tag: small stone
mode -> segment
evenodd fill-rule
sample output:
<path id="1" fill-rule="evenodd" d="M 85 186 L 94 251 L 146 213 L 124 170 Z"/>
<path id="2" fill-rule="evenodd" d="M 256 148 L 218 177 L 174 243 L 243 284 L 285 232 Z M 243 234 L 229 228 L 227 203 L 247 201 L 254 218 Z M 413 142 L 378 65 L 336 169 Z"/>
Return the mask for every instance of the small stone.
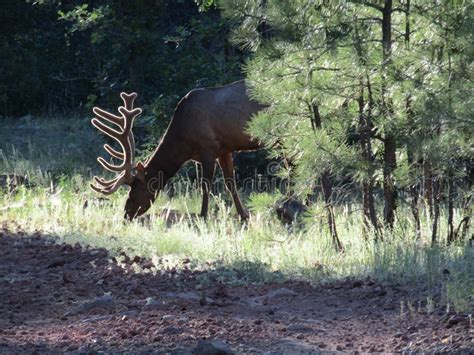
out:
<path id="1" fill-rule="evenodd" d="M 172 321 L 177 318 L 173 315 L 167 314 L 166 316 L 165 314 L 162 318 L 163 321 L 168 322 Z"/>
<path id="2" fill-rule="evenodd" d="M 162 306 L 162 302 L 159 301 L 152 297 L 148 297 L 146 300 L 144 307 L 149 309 L 153 308 L 157 308 L 161 306 Z"/>
<path id="3" fill-rule="evenodd" d="M 163 331 L 163 333 L 168 334 L 180 334 L 184 332 L 183 329 L 174 327 L 172 326 L 168 326 L 170 327 L 166 327 Z"/>
<path id="4" fill-rule="evenodd" d="M 69 316 L 73 316 L 79 314 L 87 312 L 92 309 L 97 308 L 107 308 L 115 306 L 115 302 L 113 298 L 110 294 L 106 294 L 106 295 L 96 298 L 90 301 L 87 301 L 79 305 L 68 310 L 64 315 L 65 317 Z"/>
<path id="5" fill-rule="evenodd" d="M 296 296 L 297 294 L 296 292 L 286 288 L 282 288 L 275 290 L 263 296 L 262 297 L 268 300 L 272 300 L 278 298 L 285 297 Z"/>
<path id="6" fill-rule="evenodd" d="M 448 329 L 458 324 L 463 322 L 465 318 L 461 316 L 457 315 L 454 315 L 450 317 L 446 323 L 446 328 L 448 328 Z"/>
<path id="7" fill-rule="evenodd" d="M 377 286 L 374 290 L 374 296 L 381 297 L 386 295 L 387 293 L 386 291 L 381 288 L 382 287 Z"/>
<path id="8" fill-rule="evenodd" d="M 287 328 L 288 331 L 293 332 L 299 332 L 297 333 L 306 332 L 310 332 L 314 330 L 310 327 L 302 324 L 290 324 Z"/>
<path id="9" fill-rule="evenodd" d="M 233 353 L 227 344 L 220 340 L 201 340 L 198 344 L 194 351 L 194 354 L 199 355 L 229 355 L 233 354 Z"/>
<path id="10" fill-rule="evenodd" d="M 177 320 L 177 324 L 179 325 L 183 325 L 187 323 L 189 320 L 189 318 L 187 317 L 179 317 Z"/>
<path id="11" fill-rule="evenodd" d="M 397 338 L 398 338 L 402 337 L 404 333 L 402 332 L 399 332 L 395 333 L 394 337 Z"/>

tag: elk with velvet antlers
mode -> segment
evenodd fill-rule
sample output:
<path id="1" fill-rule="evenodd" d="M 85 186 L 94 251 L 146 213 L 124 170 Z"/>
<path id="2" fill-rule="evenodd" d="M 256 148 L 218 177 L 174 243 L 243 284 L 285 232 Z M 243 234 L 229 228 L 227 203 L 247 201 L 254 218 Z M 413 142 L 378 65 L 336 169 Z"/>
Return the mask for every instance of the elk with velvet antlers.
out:
<path id="1" fill-rule="evenodd" d="M 208 212 L 209 193 L 215 170 L 216 160 L 218 160 L 224 176 L 226 186 L 231 194 L 238 212 L 242 219 L 248 219 L 249 214 L 239 197 L 236 186 L 232 154 L 235 151 L 254 150 L 260 148 L 259 143 L 251 138 L 244 130 L 251 117 L 263 106 L 248 98 L 244 81 L 239 81 L 222 87 L 197 89 L 190 92 L 178 103 L 171 121 L 159 145 L 145 163 L 134 163 L 135 143 L 132 131 L 133 122 L 143 111 L 139 108 L 134 108 L 135 93 L 130 94 L 120 93 L 124 105 L 118 108 L 120 117 L 96 107 L 92 109 L 96 117 L 91 122 L 99 130 L 118 142 L 122 151 L 117 151 L 106 143 L 103 147 L 113 157 L 122 161 L 121 165 L 114 165 L 99 156 L 98 161 L 105 169 L 119 174 L 113 179 L 109 180 L 94 176 L 94 183 L 90 185 L 95 191 L 105 194 L 111 194 L 124 184 L 131 187 L 125 206 L 125 218 L 131 220 L 147 211 L 156 198 L 158 193 L 172 176 L 176 174 L 182 165 L 190 159 L 202 163 L 202 184 L 203 196 L 201 216 L 205 218 Z M 118 129 L 112 128 L 101 121 L 101 119 L 116 125 Z"/>

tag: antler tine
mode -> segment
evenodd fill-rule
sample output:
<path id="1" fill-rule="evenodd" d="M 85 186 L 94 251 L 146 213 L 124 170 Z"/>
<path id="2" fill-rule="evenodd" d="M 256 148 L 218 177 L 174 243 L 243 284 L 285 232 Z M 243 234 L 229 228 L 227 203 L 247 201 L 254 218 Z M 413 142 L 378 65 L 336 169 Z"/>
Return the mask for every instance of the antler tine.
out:
<path id="1" fill-rule="evenodd" d="M 123 91 L 120 95 L 124 103 L 124 107 L 128 110 L 132 110 L 133 108 L 134 100 L 136 99 L 137 95 L 138 94 L 134 92 L 130 94 L 128 94 L 124 92 Z"/>
<path id="2" fill-rule="evenodd" d="M 133 167 L 135 143 L 132 130 L 133 124 L 136 117 L 142 113 L 141 108 L 133 108 L 134 100 L 138 97 L 136 93 L 127 94 L 122 92 L 120 95 L 123 101 L 124 105 L 119 107 L 118 110 L 121 116 L 114 115 L 97 107 L 92 110 L 97 117 L 91 120 L 92 125 L 105 134 L 118 142 L 122 150 L 122 152 L 116 150 L 106 143 L 103 148 L 113 157 L 122 160 L 122 163 L 118 165 L 111 164 L 101 157 L 97 159 L 100 165 L 107 170 L 120 173 L 115 179 L 107 180 L 98 177 L 94 177 L 95 184 L 90 184 L 94 191 L 106 194 L 110 194 L 116 191 L 124 183 L 130 184 L 133 178 L 131 172 Z M 103 119 L 118 126 L 119 130 L 112 128 L 99 119 Z"/>
<path id="3" fill-rule="evenodd" d="M 125 109 L 129 111 L 133 110 L 134 102 L 138 94 L 134 92 L 130 94 L 123 92 L 120 95 L 123 101 Z M 133 162 L 134 158 L 134 151 L 135 143 L 133 134 L 130 129 L 130 132 L 128 136 L 128 142 L 132 148 L 131 153 L 131 159 Z M 133 121 L 131 126 L 132 128 L 133 123 Z"/>
<path id="4" fill-rule="evenodd" d="M 106 120 L 119 126 L 120 127 L 122 127 L 124 119 L 123 117 L 114 115 L 111 113 L 101 109 L 98 107 L 94 107 L 93 109 L 93 113 L 95 114 L 97 118 L 101 118 Z"/>
<path id="5" fill-rule="evenodd" d="M 130 161 L 132 161 L 132 163 L 135 159 L 135 141 L 134 136 L 132 130 L 130 130 L 127 141 L 131 148 L 130 155 Z"/>
<path id="6" fill-rule="evenodd" d="M 120 152 L 119 152 L 114 149 L 109 145 L 108 144 L 104 144 L 104 149 L 113 157 L 119 159 L 124 159 L 124 154 Z M 132 160 L 133 162 L 133 159 Z"/>
<path id="7" fill-rule="evenodd" d="M 105 189 L 99 188 L 93 184 L 91 182 L 90 186 L 93 190 L 99 193 L 106 194 L 104 195 L 109 195 L 113 193 L 118 190 L 118 188 L 124 183 L 117 184 L 113 186 L 113 187 L 109 189 Z"/>
<path id="8" fill-rule="evenodd" d="M 111 164 L 104 164 L 109 166 L 108 170 L 118 171 L 122 170 L 126 167 L 127 163 L 132 163 L 134 156 L 134 147 L 135 145 L 132 131 L 131 130 L 134 120 L 142 111 L 141 109 L 137 108 L 131 111 L 127 110 L 123 107 L 119 107 L 119 111 L 123 114 L 125 122 L 122 133 L 104 124 L 96 118 L 92 119 L 91 122 L 96 128 L 118 142 L 123 150 L 123 154 L 111 148 L 110 146 L 104 147 L 111 155 L 117 158 L 123 159 L 125 161 L 121 165 L 110 168 Z M 123 144 L 125 139 L 128 144 Z"/>
<path id="9" fill-rule="evenodd" d="M 128 161 L 127 156 L 130 156 L 131 147 L 127 144 L 124 145 L 122 142 L 123 138 L 123 133 L 117 131 L 109 127 L 95 118 L 90 121 L 96 128 L 110 137 L 116 140 L 119 144 L 124 152 L 123 155 L 123 162 L 120 166 L 113 165 L 107 162 L 102 158 L 100 157 L 97 159 L 102 166 L 108 170 L 113 171 L 121 171 L 129 167 L 126 165 L 130 164 L 131 169 L 131 161 Z M 122 154 L 114 150 L 112 150 L 117 153 Z"/>
<path id="10" fill-rule="evenodd" d="M 107 170 L 114 172 L 119 172 L 124 170 L 128 168 L 131 169 L 131 164 L 129 164 L 125 161 L 120 165 L 114 165 L 109 163 L 104 159 L 102 157 L 98 157 L 97 160 L 101 166 L 105 168 Z"/>
<path id="11" fill-rule="evenodd" d="M 126 183 L 128 178 L 129 178 L 127 173 L 128 172 L 124 171 L 114 179 L 107 181 L 96 176 L 94 177 L 94 181 L 100 185 L 102 186 L 97 186 L 93 184 L 89 184 L 94 191 L 102 193 L 107 195 L 111 194 L 117 190 L 122 184 Z"/>
<path id="12" fill-rule="evenodd" d="M 117 181 L 118 177 L 115 178 L 110 180 L 106 180 L 100 177 L 96 176 L 95 175 L 93 179 L 94 181 L 94 182 L 103 187 L 109 187 L 115 183 Z"/>

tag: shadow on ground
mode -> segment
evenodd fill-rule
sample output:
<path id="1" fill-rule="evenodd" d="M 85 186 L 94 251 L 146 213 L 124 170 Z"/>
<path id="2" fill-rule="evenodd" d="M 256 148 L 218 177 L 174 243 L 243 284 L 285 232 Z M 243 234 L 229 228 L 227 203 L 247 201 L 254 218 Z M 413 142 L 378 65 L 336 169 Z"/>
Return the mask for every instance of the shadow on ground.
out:
<path id="1" fill-rule="evenodd" d="M 285 282 L 231 287 L 209 277 L 209 283 L 202 289 L 203 274 L 186 268 L 182 270 L 156 270 L 150 261 L 137 258 L 133 260 L 123 257 L 121 263 L 111 258 L 105 250 L 60 244 L 56 239 L 40 234 L 28 235 L 3 231 L 0 236 L 0 353 L 62 352 L 85 353 L 100 351 L 108 353 L 113 352 L 195 354 L 197 344 L 204 339 L 217 339 L 227 344 L 227 350 L 237 353 L 299 353 L 306 354 L 339 351 L 349 352 L 438 351 L 469 351 L 473 346 L 473 330 L 466 315 L 445 315 L 444 309 L 427 315 L 422 308 L 401 314 L 400 302 L 416 301 L 409 289 L 390 287 L 369 281 L 347 281 L 314 287 L 304 282 Z"/>

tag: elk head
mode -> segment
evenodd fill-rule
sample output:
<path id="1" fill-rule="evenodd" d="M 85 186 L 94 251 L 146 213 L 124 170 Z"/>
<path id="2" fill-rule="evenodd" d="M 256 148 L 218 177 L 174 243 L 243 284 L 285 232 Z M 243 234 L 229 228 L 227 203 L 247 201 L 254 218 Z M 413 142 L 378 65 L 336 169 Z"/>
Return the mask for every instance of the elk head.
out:
<path id="1" fill-rule="evenodd" d="M 120 95 L 123 101 L 124 105 L 118 108 L 119 116 L 113 114 L 96 107 L 92 109 L 96 117 L 91 120 L 92 125 L 119 143 L 122 151 L 117 151 L 106 143 L 103 148 L 113 157 L 122 161 L 121 165 L 113 165 L 101 157 L 97 158 L 98 162 L 107 170 L 117 173 L 117 175 L 114 179 L 106 180 L 100 177 L 94 176 L 94 183 L 90 185 L 94 191 L 108 195 L 118 190 L 120 186 L 125 184 L 131 187 L 125 206 L 125 218 L 129 220 L 141 215 L 147 211 L 155 199 L 156 194 L 148 188 L 148 182 L 146 176 L 146 167 L 140 162 L 134 164 L 135 146 L 135 142 L 132 130 L 133 122 L 143 111 L 139 108 L 133 108 L 134 101 L 137 96 L 137 93 L 127 94 L 122 92 Z M 118 129 L 112 128 L 101 121 L 101 119 L 106 121 L 115 125 Z"/>

